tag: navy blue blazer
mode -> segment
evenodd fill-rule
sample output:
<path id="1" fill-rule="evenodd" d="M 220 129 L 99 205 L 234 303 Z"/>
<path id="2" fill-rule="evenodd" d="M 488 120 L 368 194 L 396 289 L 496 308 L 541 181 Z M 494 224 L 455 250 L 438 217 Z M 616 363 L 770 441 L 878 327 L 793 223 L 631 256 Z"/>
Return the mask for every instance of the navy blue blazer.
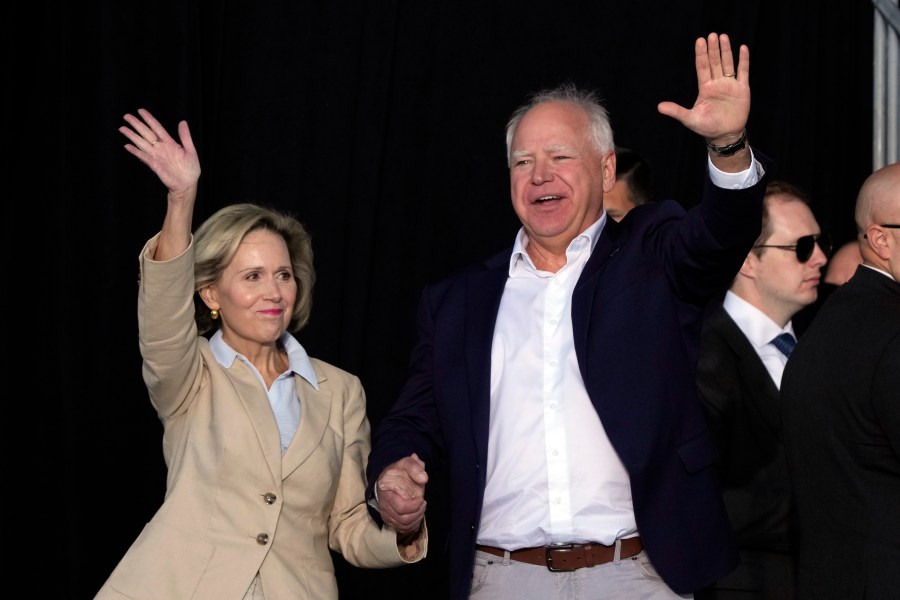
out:
<path id="1" fill-rule="evenodd" d="M 620 223 L 608 220 L 573 292 L 572 315 L 576 354 L 585 386 L 609 437 L 629 473 L 637 526 L 650 559 L 667 584 L 678 593 L 690 593 L 726 575 L 738 565 L 738 558 L 714 469 L 715 452 L 695 388 L 695 367 L 703 304 L 729 285 L 759 233 L 765 178 L 745 190 L 724 190 L 713 185 L 707 176 L 702 202 L 688 212 L 672 200 L 635 207 Z M 430 469 L 447 467 L 450 487 L 449 545 L 450 599 L 464 600 L 469 594 L 486 474 L 492 334 L 508 272 L 511 248 L 486 261 L 424 289 L 418 314 L 418 340 L 411 357 L 409 377 L 394 406 L 375 431 L 368 469 L 369 490 L 385 466 L 416 451 Z"/>

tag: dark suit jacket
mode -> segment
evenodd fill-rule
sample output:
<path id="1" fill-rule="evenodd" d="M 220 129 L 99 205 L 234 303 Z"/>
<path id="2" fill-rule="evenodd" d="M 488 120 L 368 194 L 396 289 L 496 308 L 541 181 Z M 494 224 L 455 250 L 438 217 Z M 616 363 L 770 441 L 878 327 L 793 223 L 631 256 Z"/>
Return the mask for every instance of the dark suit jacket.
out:
<path id="1" fill-rule="evenodd" d="M 714 450 L 696 392 L 695 365 L 701 305 L 730 282 L 759 233 L 764 179 L 746 190 L 721 190 L 707 180 L 703 202 L 687 213 L 673 200 L 635 207 L 620 223 L 608 220 L 574 290 L 572 314 L 576 353 L 586 388 L 609 437 L 629 473 L 637 525 L 649 557 L 668 585 L 679 593 L 689 593 L 733 570 L 738 559 L 713 468 Z M 430 469 L 447 461 L 450 490 L 449 555 L 451 599 L 468 598 L 485 481 L 489 414 L 490 354 L 494 326 L 509 267 L 511 249 L 424 290 L 418 316 L 419 338 L 411 357 L 410 376 L 395 405 L 376 431 L 368 472 L 370 484 L 392 462 L 416 451 Z"/>
<path id="2" fill-rule="evenodd" d="M 789 477 L 783 443 L 778 389 L 752 345 L 719 301 L 710 306 L 703 327 L 698 364 L 697 385 L 713 436 L 720 451 L 719 464 L 726 508 L 740 549 L 787 553 L 791 548 L 792 506 Z"/>
<path id="3" fill-rule="evenodd" d="M 785 370 L 781 389 L 786 450 L 800 525 L 798 598 L 845 600 L 900 597 L 900 283 L 865 267 L 859 267 L 853 278 L 833 292 L 798 343 Z"/>

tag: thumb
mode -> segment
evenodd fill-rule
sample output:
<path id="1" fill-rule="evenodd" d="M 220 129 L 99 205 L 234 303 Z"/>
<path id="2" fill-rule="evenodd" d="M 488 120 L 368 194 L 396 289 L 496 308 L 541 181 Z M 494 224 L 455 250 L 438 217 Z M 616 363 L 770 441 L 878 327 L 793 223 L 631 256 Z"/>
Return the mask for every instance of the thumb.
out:
<path id="1" fill-rule="evenodd" d="M 658 104 L 658 112 L 662 114 L 673 118 L 683 123 L 688 116 L 689 110 L 673 102 L 667 101 L 663 101 Z"/>
<path id="2" fill-rule="evenodd" d="M 412 479 L 417 482 L 424 485 L 428 480 L 428 476 L 425 470 L 425 463 L 420 459 L 416 453 L 409 455 L 415 462 L 418 467 L 420 467 L 420 470 L 411 471 L 409 474 Z"/>
<path id="3" fill-rule="evenodd" d="M 186 120 L 181 120 L 178 125 L 178 133 L 182 147 L 189 153 L 195 153 L 196 149 L 193 142 L 189 126 Z"/>

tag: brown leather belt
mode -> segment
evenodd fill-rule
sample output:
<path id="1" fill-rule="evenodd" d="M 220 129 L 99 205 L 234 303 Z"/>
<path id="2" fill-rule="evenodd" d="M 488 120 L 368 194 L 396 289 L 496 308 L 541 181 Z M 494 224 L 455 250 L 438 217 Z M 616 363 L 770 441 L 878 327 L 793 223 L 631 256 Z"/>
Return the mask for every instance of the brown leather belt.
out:
<path id="1" fill-rule="evenodd" d="M 534 565 L 544 566 L 549 570 L 554 572 L 563 571 L 571 571 L 584 567 L 591 567 L 613 561 L 615 553 L 615 546 L 606 546 L 595 542 L 585 544 L 561 544 L 521 549 L 510 552 L 510 559 Z M 640 553 L 643 549 L 643 545 L 639 537 L 621 539 L 621 559 L 630 558 Z M 505 551 L 500 548 L 478 545 L 476 549 L 496 556 L 503 557 Z"/>

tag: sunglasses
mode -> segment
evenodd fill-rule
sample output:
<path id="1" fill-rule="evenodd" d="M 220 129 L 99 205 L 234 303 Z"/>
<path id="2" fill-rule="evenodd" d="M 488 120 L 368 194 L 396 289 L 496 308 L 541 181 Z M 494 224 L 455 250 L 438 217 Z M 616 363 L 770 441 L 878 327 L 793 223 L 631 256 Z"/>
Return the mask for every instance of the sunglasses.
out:
<path id="1" fill-rule="evenodd" d="M 879 227 L 900 229 L 900 224 L 879 224 Z M 863 234 L 863 238 L 867 238 L 867 234 Z"/>
<path id="2" fill-rule="evenodd" d="M 761 244 L 753 246 L 753 248 L 775 248 L 795 251 L 797 259 L 801 263 L 806 263 L 811 257 L 816 243 L 826 255 L 830 253 L 832 248 L 832 242 L 831 237 L 827 234 L 823 233 L 818 235 L 808 235 L 799 238 L 795 244 L 789 245 L 775 245 Z"/>

